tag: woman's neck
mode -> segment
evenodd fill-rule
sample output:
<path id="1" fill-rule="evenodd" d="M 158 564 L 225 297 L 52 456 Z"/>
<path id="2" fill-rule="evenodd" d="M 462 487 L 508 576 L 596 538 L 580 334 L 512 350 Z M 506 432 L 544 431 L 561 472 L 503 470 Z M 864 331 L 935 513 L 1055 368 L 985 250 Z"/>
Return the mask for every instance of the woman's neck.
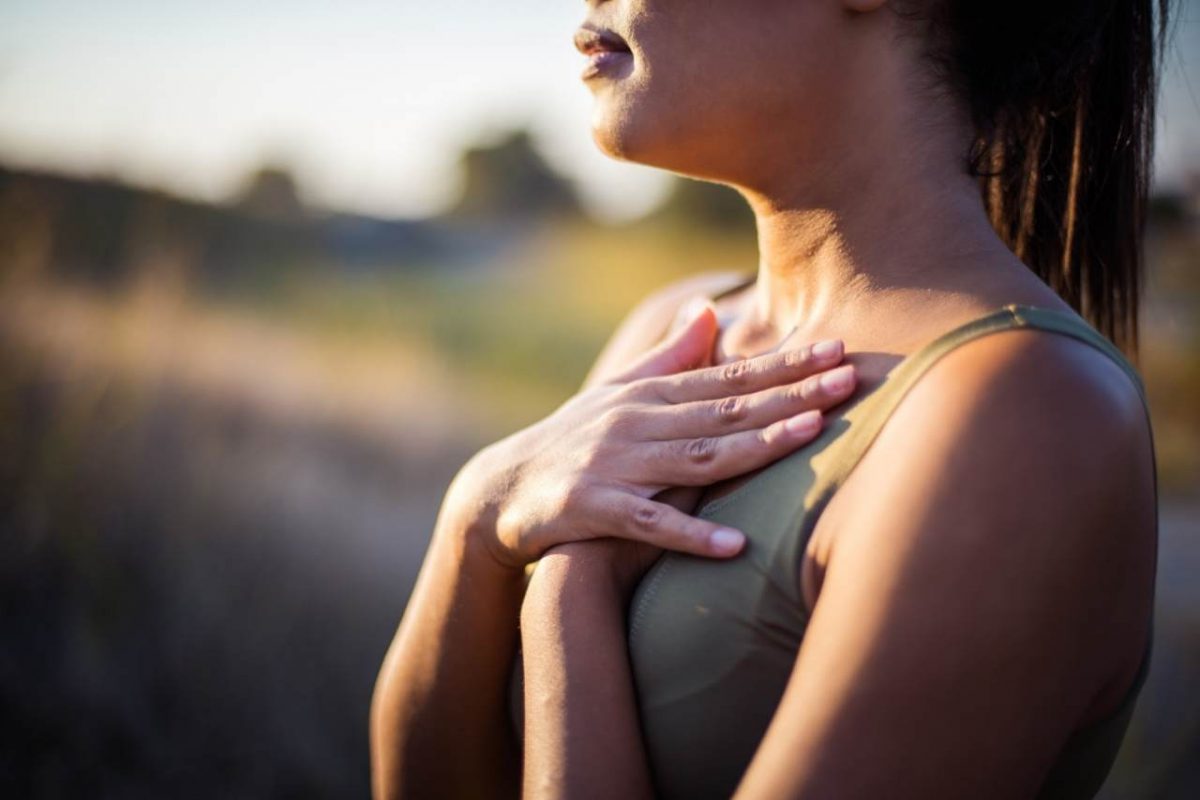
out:
<path id="1" fill-rule="evenodd" d="M 917 303 L 927 304 L 974 295 L 1013 280 L 1012 269 L 1027 273 L 994 232 L 984 210 L 976 182 L 961 170 L 923 170 L 909 177 L 900 167 L 863 175 L 838 175 L 838 189 L 823 192 L 817 203 L 809 186 L 768 194 L 742 190 L 756 214 L 760 260 L 751 317 L 762 338 L 780 337 L 798 326 L 801 332 L 837 329 L 839 318 L 862 320 L 866 303 L 875 316 L 887 307 L 908 311 Z"/>
<path id="2" fill-rule="evenodd" d="M 900 64 L 869 62 L 855 81 L 862 91 L 837 95 L 838 104 L 819 130 L 803 119 L 795 121 L 795 135 L 786 135 L 790 120 L 780 120 L 758 148 L 748 151 L 757 161 L 741 173 L 746 179 L 730 181 L 746 199 L 756 216 L 760 259 L 754 298 L 743 316 L 746 338 L 760 345 L 775 342 L 798 325 L 798 335 L 841 334 L 851 320 L 882 320 L 891 310 L 917 321 L 937 306 L 955 308 L 947 316 L 999 298 L 1032 299 L 1044 288 L 996 235 L 987 216 L 977 182 L 964 167 L 973 126 L 947 99 L 913 89 Z"/>

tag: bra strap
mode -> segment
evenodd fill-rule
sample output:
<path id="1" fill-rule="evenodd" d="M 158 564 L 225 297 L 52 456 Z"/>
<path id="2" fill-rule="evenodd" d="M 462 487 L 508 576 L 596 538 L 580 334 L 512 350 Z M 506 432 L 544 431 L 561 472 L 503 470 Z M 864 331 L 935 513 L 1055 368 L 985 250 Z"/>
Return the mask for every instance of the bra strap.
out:
<path id="1" fill-rule="evenodd" d="M 1145 388 L 1141 376 L 1120 350 L 1079 316 L 1073 313 L 1016 304 L 1010 304 L 993 313 L 970 322 L 941 336 L 900 363 L 882 385 L 862 401 L 864 413 L 843 434 L 836 466 L 819 478 L 809 495 L 816 507 L 823 508 L 856 466 L 902 399 L 924 373 L 943 356 L 960 345 L 989 334 L 1012 329 L 1039 329 L 1068 336 L 1093 346 L 1109 357 L 1129 378 L 1141 399 L 1147 426 L 1151 434 L 1150 447 L 1152 482 L 1155 491 L 1154 526 L 1157 535 L 1159 520 L 1157 497 L 1158 477 L 1152 424 Z M 1126 696 L 1126 703 L 1130 704 L 1145 680 L 1149 667 L 1154 637 L 1154 615 L 1152 606 L 1147 638 L 1138 672 Z"/>
<path id="2" fill-rule="evenodd" d="M 1012 329 L 1040 329 L 1069 336 L 1093 346 L 1108 356 L 1125 372 L 1139 394 L 1149 422 L 1149 412 L 1144 386 L 1140 375 L 1117 348 L 1081 318 L 1071 313 L 1015 304 L 1010 304 L 994 312 L 965 324 L 942 335 L 904 360 L 896 367 L 883 384 L 862 401 L 863 412 L 843 434 L 839 443 L 839 467 L 826 476 L 816 494 L 829 496 L 841 485 L 863 456 L 897 406 L 924 373 L 946 354 L 961 345 L 989 334 Z"/>

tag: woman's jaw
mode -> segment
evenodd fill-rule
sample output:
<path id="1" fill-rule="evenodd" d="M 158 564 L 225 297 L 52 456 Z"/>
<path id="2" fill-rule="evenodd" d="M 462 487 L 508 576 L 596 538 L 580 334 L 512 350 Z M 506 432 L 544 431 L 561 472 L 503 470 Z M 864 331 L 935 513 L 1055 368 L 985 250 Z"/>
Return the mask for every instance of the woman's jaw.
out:
<path id="1" fill-rule="evenodd" d="M 808 200 L 823 205 L 848 189 L 844 182 L 894 167 L 898 161 L 936 160 L 922 169 L 956 168 L 971 140 L 971 126 L 944 91 L 933 90 L 924 45 L 902 19 L 883 6 L 867 12 L 874 0 L 723 0 L 699 4 L 691 0 L 608 0 L 589 4 L 587 17 L 575 36 L 575 45 L 589 60 L 582 77 L 594 100 L 591 128 L 595 144 L 608 156 L 732 186 L 745 194 L 759 194 L 767 205 L 791 205 Z"/>
<path id="2" fill-rule="evenodd" d="M 691 0 L 611 0 L 589 4 L 588 15 L 574 37 L 576 48 L 588 59 L 581 78 L 594 97 L 592 136 L 601 151 L 612 157 L 737 186 L 752 180 L 755 172 L 772 173 L 783 160 L 806 161 L 806 150 L 819 146 L 829 152 L 819 136 L 838 113 L 874 46 L 881 24 L 862 20 L 848 21 L 843 0 L 821 0 L 799 3 L 790 0 L 728 0 L 699 4 Z"/>

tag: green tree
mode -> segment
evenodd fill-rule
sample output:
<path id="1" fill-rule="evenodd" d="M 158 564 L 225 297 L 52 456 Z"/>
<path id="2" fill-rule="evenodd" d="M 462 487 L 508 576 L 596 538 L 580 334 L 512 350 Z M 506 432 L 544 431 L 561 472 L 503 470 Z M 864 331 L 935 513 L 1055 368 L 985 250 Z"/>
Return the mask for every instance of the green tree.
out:
<path id="1" fill-rule="evenodd" d="M 572 216 L 580 213 L 580 204 L 570 183 L 550 167 L 534 147 L 528 130 L 515 130 L 494 144 L 477 146 L 465 151 L 459 162 L 464 175 L 464 191 L 451 213 L 456 216 L 479 218 L 518 219 L 552 216 Z"/>
<path id="2" fill-rule="evenodd" d="M 248 176 L 241 189 L 234 198 L 234 205 L 256 216 L 272 219 L 299 219 L 305 215 L 305 204 L 297 181 L 287 168 L 276 165 L 264 165 Z"/>

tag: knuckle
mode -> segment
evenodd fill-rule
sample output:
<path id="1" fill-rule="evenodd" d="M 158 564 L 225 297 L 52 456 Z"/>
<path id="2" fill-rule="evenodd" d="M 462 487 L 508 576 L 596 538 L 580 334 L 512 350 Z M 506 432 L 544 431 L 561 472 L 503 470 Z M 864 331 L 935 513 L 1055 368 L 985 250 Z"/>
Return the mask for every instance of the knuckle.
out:
<path id="1" fill-rule="evenodd" d="M 558 496 L 557 508 L 560 514 L 581 510 L 585 507 L 590 489 L 583 480 L 566 482 L 560 489 Z"/>
<path id="2" fill-rule="evenodd" d="M 603 430 L 611 434 L 623 435 L 629 432 L 634 424 L 636 415 L 629 406 L 616 406 L 607 409 L 601 413 L 598 420 Z"/>
<path id="3" fill-rule="evenodd" d="M 585 473 L 591 472 L 604 463 L 609 451 L 602 440 L 581 446 L 577 452 L 578 466 Z"/>
<path id="4" fill-rule="evenodd" d="M 612 399 L 616 401 L 627 400 L 634 400 L 646 393 L 646 385 L 649 379 L 645 378 L 639 378 L 623 384 L 617 387 L 613 395 Z"/>
<path id="5" fill-rule="evenodd" d="M 661 379 L 657 377 L 638 378 L 624 386 L 622 394 L 625 401 L 664 401 L 664 392 Z"/>
<path id="6" fill-rule="evenodd" d="M 806 382 L 797 382 L 789 385 L 782 390 L 785 403 L 791 405 L 803 402 L 807 400 L 809 396 Z"/>
<path id="7" fill-rule="evenodd" d="M 662 526 L 664 515 L 663 509 L 659 506 L 649 503 L 637 503 L 632 506 L 630 513 L 632 527 L 637 530 L 648 531 L 656 531 Z"/>
<path id="8" fill-rule="evenodd" d="M 722 399 L 714 404 L 713 414 L 720 423 L 735 423 L 745 419 L 748 410 L 746 400 L 741 396 L 731 396 Z"/>
<path id="9" fill-rule="evenodd" d="M 738 360 L 725 365 L 721 369 L 721 380 L 735 387 L 740 387 L 746 385 L 749 381 L 752 374 L 752 367 L 748 360 Z"/>
<path id="10" fill-rule="evenodd" d="M 684 443 L 683 450 L 685 458 L 690 462 L 696 464 L 705 464 L 710 462 L 715 458 L 718 447 L 718 440 L 713 437 L 701 437 L 688 440 Z"/>
<path id="11" fill-rule="evenodd" d="M 783 352 L 782 365 L 786 368 L 793 369 L 803 367 L 809 363 L 811 355 L 811 348 L 807 346 Z"/>

